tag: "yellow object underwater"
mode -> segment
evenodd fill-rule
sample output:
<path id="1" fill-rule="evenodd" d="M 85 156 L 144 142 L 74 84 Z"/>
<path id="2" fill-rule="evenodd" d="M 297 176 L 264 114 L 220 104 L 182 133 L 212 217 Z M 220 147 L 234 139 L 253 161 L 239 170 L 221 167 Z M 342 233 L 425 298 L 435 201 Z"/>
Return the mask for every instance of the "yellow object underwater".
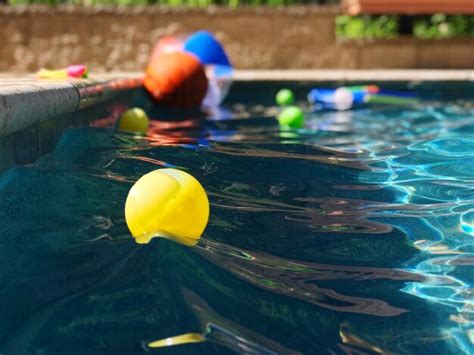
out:
<path id="1" fill-rule="evenodd" d="M 138 108 L 132 108 L 123 113 L 119 121 L 119 130 L 127 132 L 133 132 L 146 134 L 148 130 L 149 122 L 148 116 L 142 109 Z"/>
<path id="2" fill-rule="evenodd" d="M 205 340 L 204 336 L 200 334 L 196 333 L 189 333 L 185 334 L 158 340 L 150 343 L 147 345 L 151 348 L 156 348 L 165 347 L 184 344 L 204 342 Z"/>
<path id="3" fill-rule="evenodd" d="M 154 237 L 163 237 L 191 247 L 197 243 L 205 229 L 209 218 L 209 203 L 207 195 L 201 184 L 191 175 L 183 171 L 175 169 L 158 169 L 143 176 L 133 185 L 129 192 L 125 205 L 125 216 L 127 224 L 137 243 L 146 244 Z"/>

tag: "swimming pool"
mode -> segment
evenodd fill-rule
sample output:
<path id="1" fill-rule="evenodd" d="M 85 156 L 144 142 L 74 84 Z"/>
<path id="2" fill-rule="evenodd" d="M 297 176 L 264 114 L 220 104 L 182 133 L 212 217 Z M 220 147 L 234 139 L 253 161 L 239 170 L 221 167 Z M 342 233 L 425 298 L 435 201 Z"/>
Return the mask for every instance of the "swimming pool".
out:
<path id="1" fill-rule="evenodd" d="M 353 111 L 308 114 L 306 129 L 280 132 L 274 118 L 273 94 L 284 85 L 292 88 L 301 99 L 310 87 L 309 83 L 262 83 L 237 83 L 224 108 L 206 120 L 197 112 L 169 112 L 153 108 L 143 95 L 135 103 L 149 110 L 152 118 L 173 120 L 154 121 L 148 137 L 138 137 L 113 130 L 114 111 L 100 112 L 90 126 L 66 129 L 53 151 L 32 163 L 10 168 L 0 175 L 0 320 L 0 354 L 36 353 L 127 354 L 146 352 L 203 354 L 224 353 L 393 353 L 472 354 L 474 338 L 473 298 L 474 208 L 474 105 L 472 84 L 423 83 L 413 87 L 425 101 L 417 106 L 398 108 L 379 106 Z M 124 201 L 131 186 L 141 175 L 160 167 L 176 167 L 192 173 L 206 187 L 211 203 L 210 223 L 198 246 L 191 248 L 158 238 L 147 245 L 134 244 L 124 220 Z M 202 334 L 203 342 L 153 349 L 148 346 L 150 342 L 188 333 Z M 394 83 L 392 87 L 403 88 L 407 83 Z"/>

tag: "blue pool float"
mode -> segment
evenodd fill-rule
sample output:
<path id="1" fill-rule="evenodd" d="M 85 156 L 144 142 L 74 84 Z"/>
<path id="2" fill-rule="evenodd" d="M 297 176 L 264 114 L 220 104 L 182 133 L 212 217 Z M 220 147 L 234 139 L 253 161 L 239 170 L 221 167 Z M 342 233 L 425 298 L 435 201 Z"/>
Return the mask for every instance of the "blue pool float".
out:
<path id="1" fill-rule="evenodd" d="M 374 85 L 366 85 L 368 86 L 340 87 L 335 89 L 321 88 L 317 88 L 313 89 L 309 92 L 307 97 L 309 102 L 321 109 L 341 111 L 359 107 L 368 104 L 382 104 L 403 105 L 416 103 L 418 98 L 412 93 L 381 89 Z"/>

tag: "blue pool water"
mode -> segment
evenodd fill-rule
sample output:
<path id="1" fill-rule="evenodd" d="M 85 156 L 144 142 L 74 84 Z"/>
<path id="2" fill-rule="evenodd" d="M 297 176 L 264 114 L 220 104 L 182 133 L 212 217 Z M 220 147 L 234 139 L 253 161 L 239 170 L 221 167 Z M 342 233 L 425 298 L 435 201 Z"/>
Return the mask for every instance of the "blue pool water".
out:
<path id="1" fill-rule="evenodd" d="M 67 130 L 54 150 L 33 164 L 11 168 L 0 175 L 0 354 L 132 354 L 146 352 L 165 354 L 277 353 L 336 354 L 408 353 L 431 354 L 472 354 L 474 344 L 474 102 L 471 87 L 462 100 L 455 100 L 461 93 L 428 90 L 420 93 L 426 100 L 418 105 L 400 108 L 379 106 L 355 111 L 308 114 L 306 129 L 280 132 L 273 118 L 278 109 L 270 105 L 276 86 L 235 91 L 226 108 L 206 120 L 193 120 L 192 113 L 186 121 L 154 122 L 152 132 L 146 137 L 136 137 L 105 127 L 86 127 Z M 141 175 L 161 167 L 175 167 L 191 172 L 206 187 L 211 203 L 211 220 L 198 246 L 190 248 L 159 238 L 146 245 L 135 244 L 124 221 L 124 201 L 131 186 Z M 200 333 L 206 341 L 154 349 L 147 346 L 150 342 L 187 333 Z M 151 111 L 154 118 L 164 118 L 162 113 Z"/>

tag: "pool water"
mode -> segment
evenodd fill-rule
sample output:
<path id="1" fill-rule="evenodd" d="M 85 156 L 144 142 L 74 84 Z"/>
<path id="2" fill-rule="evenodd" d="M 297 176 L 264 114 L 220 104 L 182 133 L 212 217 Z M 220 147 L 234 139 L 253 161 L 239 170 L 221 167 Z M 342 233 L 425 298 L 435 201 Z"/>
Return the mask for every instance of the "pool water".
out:
<path id="1" fill-rule="evenodd" d="M 13 167 L 0 175 L 0 354 L 132 354 L 146 352 L 165 354 L 281 353 L 290 354 L 370 354 L 374 353 L 473 354 L 474 344 L 474 107 L 472 86 L 460 101 L 460 92 L 455 90 L 444 96 L 440 91 L 421 90 L 424 102 L 410 107 L 375 106 L 354 111 L 307 114 L 306 129 L 280 132 L 274 118 L 278 109 L 270 103 L 279 86 L 268 86 L 263 90 L 251 86 L 233 92 L 225 108 L 205 120 L 194 120 L 192 114 L 183 121 L 154 122 L 147 138 L 117 132 L 111 127 L 82 127 L 67 130 L 54 150 L 31 165 Z M 211 203 L 210 223 L 197 247 L 188 247 L 163 239 L 155 239 L 148 245 L 137 245 L 129 234 L 124 218 L 124 203 L 129 189 L 141 175 L 162 167 L 176 167 L 192 173 L 206 187 Z M 189 333 L 201 334 L 204 341 L 155 349 L 148 347 L 150 342 Z M 163 119 L 163 113 L 151 110 L 152 117 Z M 295 89 L 302 92 L 308 88 L 295 82 Z"/>

